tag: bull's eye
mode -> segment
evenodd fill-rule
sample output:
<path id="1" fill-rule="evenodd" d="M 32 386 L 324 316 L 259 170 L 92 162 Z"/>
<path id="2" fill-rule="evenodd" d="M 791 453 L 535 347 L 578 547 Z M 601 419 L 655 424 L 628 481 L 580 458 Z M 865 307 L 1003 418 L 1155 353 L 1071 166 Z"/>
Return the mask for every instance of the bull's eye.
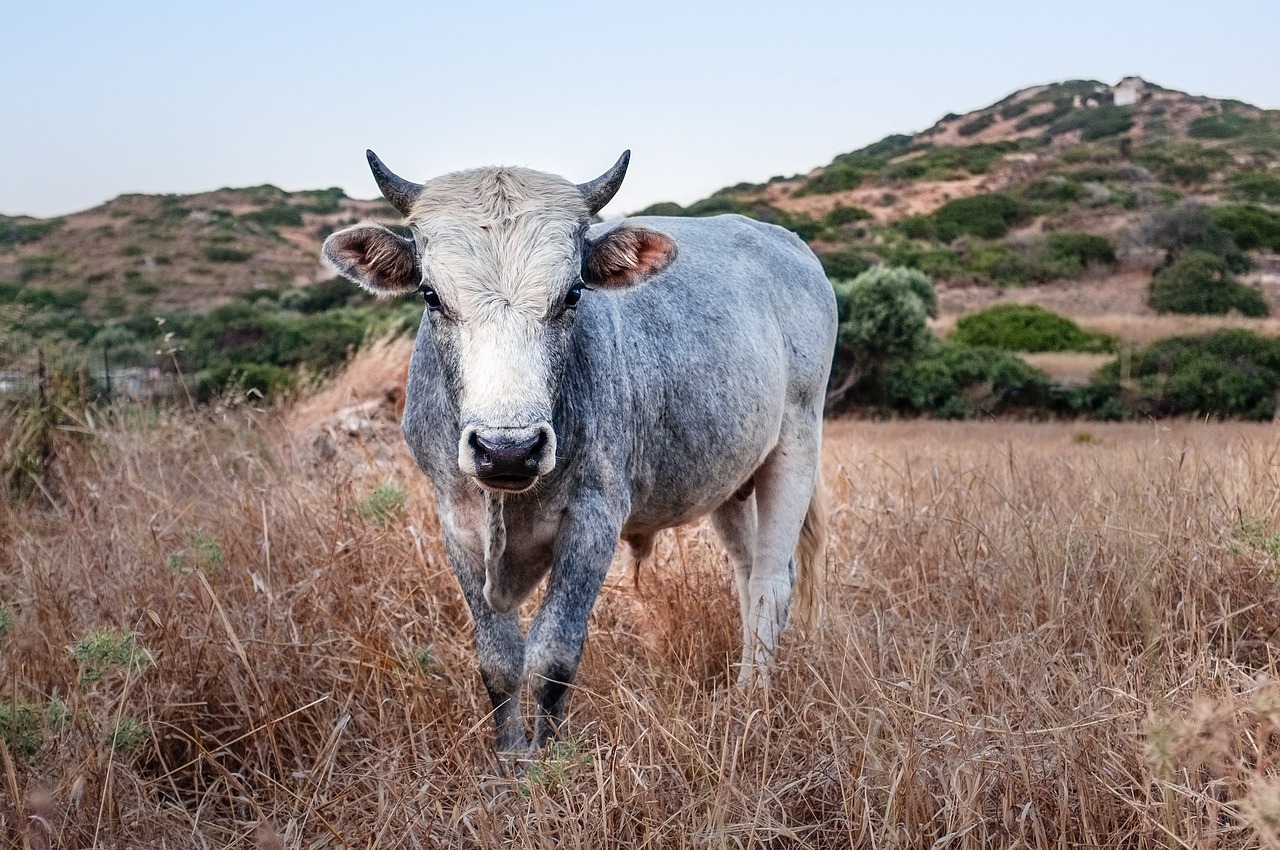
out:
<path id="1" fill-rule="evenodd" d="M 441 310 L 442 306 L 439 298 L 435 291 L 431 287 L 424 284 L 418 290 L 422 295 L 425 302 L 430 310 L 435 311 Z"/>
<path id="2" fill-rule="evenodd" d="M 564 304 L 566 308 L 571 308 L 578 304 L 582 295 L 582 285 L 578 284 L 569 290 L 564 299 Z"/>

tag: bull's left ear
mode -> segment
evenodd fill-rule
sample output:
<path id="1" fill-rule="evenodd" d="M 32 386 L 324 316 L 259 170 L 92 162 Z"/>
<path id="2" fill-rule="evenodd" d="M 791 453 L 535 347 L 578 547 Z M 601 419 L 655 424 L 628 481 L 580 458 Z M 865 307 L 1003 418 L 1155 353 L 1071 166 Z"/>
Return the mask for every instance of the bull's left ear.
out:
<path id="1" fill-rule="evenodd" d="M 624 223 L 595 240 L 590 240 L 584 245 L 583 280 L 589 286 L 606 289 L 634 286 L 665 270 L 677 257 L 676 243 L 668 236 L 648 228 Z"/>
<path id="2" fill-rule="evenodd" d="M 322 248 L 323 256 L 338 273 L 379 297 L 390 297 L 409 293 L 419 288 L 422 277 L 413 241 L 376 224 L 360 224 L 339 231 L 327 237 Z"/>

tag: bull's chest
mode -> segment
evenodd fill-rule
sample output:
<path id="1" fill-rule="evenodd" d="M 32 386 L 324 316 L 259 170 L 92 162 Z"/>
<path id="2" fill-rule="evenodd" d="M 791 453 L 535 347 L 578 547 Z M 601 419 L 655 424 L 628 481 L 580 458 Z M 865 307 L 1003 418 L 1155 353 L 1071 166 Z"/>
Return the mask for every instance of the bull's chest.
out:
<path id="1" fill-rule="evenodd" d="M 564 512 L 562 507 L 543 505 L 533 511 L 525 504 L 506 502 L 503 498 L 471 491 L 452 501 L 447 510 L 448 521 L 442 523 L 457 545 L 467 553 L 471 567 L 485 574 L 491 581 L 498 580 L 522 597 L 547 573 L 551 566 Z"/>

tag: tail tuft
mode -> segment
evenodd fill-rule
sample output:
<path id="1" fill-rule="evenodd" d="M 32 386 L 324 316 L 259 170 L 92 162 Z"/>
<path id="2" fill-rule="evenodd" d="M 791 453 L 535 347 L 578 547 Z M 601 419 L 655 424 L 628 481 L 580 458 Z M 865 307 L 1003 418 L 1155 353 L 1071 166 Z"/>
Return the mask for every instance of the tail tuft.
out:
<path id="1" fill-rule="evenodd" d="M 808 509 L 800 533 L 795 552 L 796 576 L 793 594 L 793 610 L 802 627 L 807 630 L 815 628 L 821 620 L 823 599 L 825 594 L 827 540 L 828 536 L 828 521 L 825 490 L 820 469 L 819 469 Z"/>

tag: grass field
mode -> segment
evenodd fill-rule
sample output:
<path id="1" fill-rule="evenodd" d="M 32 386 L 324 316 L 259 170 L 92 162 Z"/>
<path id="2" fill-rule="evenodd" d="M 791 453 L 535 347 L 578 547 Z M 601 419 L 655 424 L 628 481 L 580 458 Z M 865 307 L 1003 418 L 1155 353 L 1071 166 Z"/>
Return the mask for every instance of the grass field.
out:
<path id="1" fill-rule="evenodd" d="M 729 566 L 709 531 L 699 526 L 669 533 L 638 573 L 621 557 L 596 609 L 572 707 L 570 737 L 515 779 L 498 775 L 489 750 L 488 704 L 473 661 L 469 621 L 444 556 L 431 500 L 390 423 L 299 438 L 284 414 L 214 409 L 140 419 L 115 412 L 58 435 L 55 466 L 31 501 L 0 506 L 0 837 L 12 847 L 884 847 L 1280 847 L 1280 533 L 1280 449 L 1273 426 L 1230 424 L 829 423 L 824 473 L 832 499 L 832 545 L 825 622 L 811 634 L 789 633 L 772 688 L 746 695 L 730 687 L 738 630 Z"/>

